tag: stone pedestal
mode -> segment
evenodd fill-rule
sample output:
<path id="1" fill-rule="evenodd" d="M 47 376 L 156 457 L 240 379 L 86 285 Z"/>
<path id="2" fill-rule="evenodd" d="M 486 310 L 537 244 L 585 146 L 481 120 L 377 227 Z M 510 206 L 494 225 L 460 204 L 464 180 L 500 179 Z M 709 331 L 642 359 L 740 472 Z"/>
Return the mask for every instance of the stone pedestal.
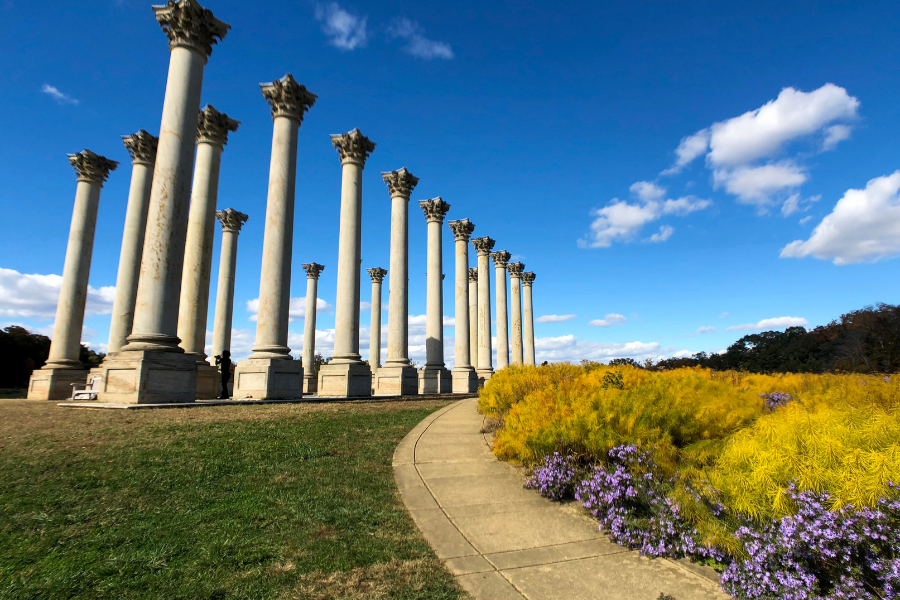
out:
<path id="1" fill-rule="evenodd" d="M 239 362 L 234 375 L 233 398 L 238 399 L 296 399 L 302 397 L 303 368 L 300 360 L 280 359 L 247 359 Z"/>
<path id="2" fill-rule="evenodd" d="M 419 389 L 418 372 L 415 368 L 410 365 L 404 366 L 390 365 L 392 366 L 383 366 L 373 373 L 373 395 L 379 396 L 410 395 L 416 395 Z"/>
<path id="3" fill-rule="evenodd" d="M 445 368 L 430 368 L 426 367 L 418 370 L 418 393 L 423 395 L 438 394 L 448 394 L 452 393 L 452 376 L 450 371 Z"/>
<path id="4" fill-rule="evenodd" d="M 132 404 L 189 403 L 194 402 L 197 383 L 197 372 L 196 355 L 185 353 L 161 351 L 122 351 L 107 355 L 100 369 L 104 382 L 98 398 L 100 402 Z"/>
<path id="5" fill-rule="evenodd" d="M 369 366 L 364 363 L 351 363 L 333 364 L 329 363 L 321 366 L 319 370 L 318 381 L 318 395 L 332 397 L 363 397 L 370 396 L 372 392 L 372 374 Z"/>
<path id="6" fill-rule="evenodd" d="M 42 368 L 34 371 L 30 379 L 27 394 L 28 400 L 65 400 L 72 397 L 72 384 L 84 384 L 88 376 L 88 371 L 81 369 Z"/>
<path id="7" fill-rule="evenodd" d="M 197 379 L 197 384 L 196 399 L 218 399 L 221 391 L 221 378 L 219 368 L 204 362 L 198 362 Z"/>

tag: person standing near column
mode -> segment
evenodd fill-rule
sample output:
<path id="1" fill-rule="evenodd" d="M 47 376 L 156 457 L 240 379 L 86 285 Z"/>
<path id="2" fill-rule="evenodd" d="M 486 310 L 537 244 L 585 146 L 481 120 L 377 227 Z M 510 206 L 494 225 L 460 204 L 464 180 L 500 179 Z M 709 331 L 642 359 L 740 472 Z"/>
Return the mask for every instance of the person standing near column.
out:
<path id="1" fill-rule="evenodd" d="M 319 396 L 344 397 L 370 396 L 372 392 L 372 376 L 370 368 L 362 361 L 358 352 L 359 322 L 360 251 L 362 198 L 362 172 L 368 156 L 375 149 L 375 144 L 361 133 L 357 128 L 345 134 L 332 135 L 331 140 L 341 159 L 342 177 L 339 246 L 335 316 L 335 333 L 334 354 L 330 363 L 322 366 L 319 372 L 318 392 Z"/>
<path id="2" fill-rule="evenodd" d="M 470 287 L 468 261 L 468 246 L 470 237 L 475 228 L 475 224 L 466 219 L 449 222 L 449 226 L 454 235 L 455 247 L 455 363 L 452 372 L 452 393 L 468 394 L 477 391 L 477 376 L 473 367 L 470 362 L 470 329 L 469 318 L 470 304 L 469 291 Z"/>
<path id="3" fill-rule="evenodd" d="M 156 157 L 158 139 L 141 129 L 138 133 L 122 137 L 124 144 L 131 155 L 133 168 L 125 220 L 125 224 L 116 283 L 116 293 L 113 304 L 107 353 L 117 353 L 126 343 L 126 338 L 131 333 L 134 311 L 150 197 L 153 169 Z"/>
<path id="4" fill-rule="evenodd" d="M 237 362 L 234 385 L 234 397 L 281 399 L 299 398 L 302 394 L 303 366 L 302 361 L 294 361 L 287 346 L 289 315 L 298 131 L 307 110 L 313 106 L 317 98 L 288 73 L 282 79 L 260 85 L 263 96 L 270 106 L 273 123 L 273 132 L 258 308 L 256 339 L 249 359 Z"/>
<path id="5" fill-rule="evenodd" d="M 371 318 L 370 335 L 370 345 L 369 364 L 373 374 L 381 367 L 381 312 L 382 284 L 384 276 L 389 272 L 382 268 L 377 267 L 366 270 L 371 277 L 372 283 Z"/>
<path id="6" fill-rule="evenodd" d="M 478 350 L 478 362 L 476 368 L 480 386 L 484 386 L 493 374 L 492 362 L 491 339 L 490 281 L 489 262 L 489 255 L 496 241 L 487 236 L 470 240 L 476 250 L 478 258 L 478 332 L 477 336 Z"/>
<path id="7" fill-rule="evenodd" d="M 511 348 L 511 364 L 519 366 L 523 365 L 522 311 L 521 292 L 521 275 L 524 270 L 524 264 L 520 262 L 515 262 L 507 264 L 507 270 L 509 271 L 511 291 L 511 319 L 512 325 Z"/>
<path id="8" fill-rule="evenodd" d="M 444 217 L 451 206 L 438 197 L 418 202 L 427 220 L 427 277 L 426 300 L 426 363 L 419 373 L 419 394 L 433 394 L 450 393 L 452 380 L 449 371 L 445 368 L 443 343 L 442 286 L 442 226 Z"/>
<path id="9" fill-rule="evenodd" d="M 306 302 L 304 320 L 304 342 L 302 358 L 303 370 L 303 394 L 315 394 L 317 390 L 317 375 L 315 367 L 315 336 L 317 316 L 317 283 L 321 272 L 326 268 L 323 264 L 314 263 L 301 264 L 307 275 L 307 283 Z"/>
<path id="10" fill-rule="evenodd" d="M 227 367 L 231 370 L 230 352 L 233 312 L 236 265 L 236 256 L 239 233 L 244 223 L 248 220 L 248 216 L 233 209 L 229 208 L 215 212 L 215 217 L 221 223 L 222 231 L 222 239 L 213 332 L 212 351 L 213 356 L 225 357 L 223 353 L 227 351 L 229 359 Z M 227 397 L 231 396 L 229 388 Z"/>
<path id="11" fill-rule="evenodd" d="M 185 352 L 194 354 L 198 366 L 197 385 L 197 399 L 219 399 L 219 369 L 209 364 L 205 352 L 206 332 L 215 224 L 217 194 L 222 151 L 228 140 L 228 133 L 236 131 L 240 123 L 215 109 L 209 104 L 198 114 L 197 147 L 182 278 L 177 334 L 181 341 L 180 345 Z"/>
<path id="12" fill-rule="evenodd" d="M 524 310 L 523 325 L 524 357 L 524 364 L 533 366 L 536 365 L 535 348 L 532 294 L 532 285 L 535 279 L 535 274 L 532 272 L 524 272 L 522 275 L 523 297 Z"/>
<path id="13" fill-rule="evenodd" d="M 230 26 L 217 19 L 194 0 L 170 0 L 167 4 L 153 7 L 156 18 L 169 40 L 170 59 L 150 201 L 132 331 L 120 352 L 110 354 L 101 367 L 105 383 L 98 397 L 103 402 L 152 403 L 194 402 L 197 372 L 195 359 L 178 346 L 177 327 L 190 198 L 190 192 L 203 72 L 213 44 L 225 37 Z"/>
<path id="14" fill-rule="evenodd" d="M 508 320 L 506 274 L 506 267 L 511 255 L 507 250 L 495 251 L 490 256 L 494 263 L 496 279 L 496 327 L 497 349 L 497 370 L 508 367 L 509 361 Z"/>
<path id="15" fill-rule="evenodd" d="M 100 191 L 110 172 L 117 168 L 118 162 L 110 160 L 86 149 L 79 153 L 67 156 L 77 175 L 77 183 L 75 203 L 70 229 L 52 339 L 47 362 L 42 368 L 34 371 L 29 382 L 27 399 L 50 400 L 60 400 L 72 397 L 72 383 L 84 383 L 88 374 L 80 360 L 81 341 Z"/>
<path id="16" fill-rule="evenodd" d="M 469 323 L 469 351 L 470 359 L 469 363 L 474 369 L 478 364 L 478 268 L 468 268 L 468 301 Z"/>

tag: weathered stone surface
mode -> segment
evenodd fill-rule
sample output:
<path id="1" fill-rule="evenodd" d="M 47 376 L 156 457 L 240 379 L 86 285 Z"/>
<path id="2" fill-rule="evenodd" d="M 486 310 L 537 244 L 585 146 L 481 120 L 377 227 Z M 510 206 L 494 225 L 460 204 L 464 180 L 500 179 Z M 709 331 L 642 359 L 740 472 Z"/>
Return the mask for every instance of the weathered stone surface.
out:
<path id="1" fill-rule="evenodd" d="M 476 371 L 479 381 L 479 385 L 483 386 L 491 377 L 493 373 L 491 343 L 491 318 L 489 257 L 491 251 L 495 244 L 494 240 L 487 236 L 473 239 L 471 241 L 476 250 L 478 258 L 477 274 L 478 278 L 477 284 L 478 298 L 478 332 L 477 336 L 478 350 L 478 360 L 476 366 Z"/>
<path id="2" fill-rule="evenodd" d="M 304 323 L 304 343 L 302 356 L 304 369 L 303 394 L 315 394 L 317 389 L 317 378 L 314 373 L 313 365 L 315 357 L 315 331 L 317 315 L 317 286 L 318 278 L 326 266 L 313 262 L 301 265 L 307 274 L 307 290 Z"/>
<path id="3" fill-rule="evenodd" d="M 197 365 L 194 355 L 167 351 L 123 351 L 107 355 L 100 368 L 103 378 L 103 387 L 100 391 L 98 398 L 100 402 L 132 404 L 188 403 L 196 400 L 197 374 Z"/>
<path id="4" fill-rule="evenodd" d="M 525 265 L 520 262 L 508 263 L 507 268 L 510 277 L 511 331 L 511 363 L 519 366 L 523 365 L 522 299 L 521 288 L 521 278 Z"/>
<path id="5" fill-rule="evenodd" d="M 523 356 L 524 364 L 532 366 L 536 364 L 535 351 L 534 328 L 532 294 L 532 289 L 535 276 L 534 272 L 526 272 L 522 274 L 523 312 L 524 312 L 523 321 Z"/>
<path id="6" fill-rule="evenodd" d="M 367 269 L 372 281 L 371 317 L 370 334 L 370 349 L 369 364 L 373 374 L 381 365 L 381 315 L 382 285 L 384 277 L 389 271 L 379 267 Z"/>
<path id="7" fill-rule="evenodd" d="M 301 361 L 278 359 L 246 359 L 238 362 L 234 377 L 233 398 L 293 399 L 302 397 L 303 368 Z"/>
<path id="8" fill-rule="evenodd" d="M 230 351 L 234 300 L 234 292 L 236 269 L 236 256 L 239 233 L 244 223 L 248 220 L 248 216 L 233 209 L 229 208 L 215 213 L 222 227 L 222 239 L 213 332 L 212 350 L 213 356 L 221 356 L 223 351 Z"/>

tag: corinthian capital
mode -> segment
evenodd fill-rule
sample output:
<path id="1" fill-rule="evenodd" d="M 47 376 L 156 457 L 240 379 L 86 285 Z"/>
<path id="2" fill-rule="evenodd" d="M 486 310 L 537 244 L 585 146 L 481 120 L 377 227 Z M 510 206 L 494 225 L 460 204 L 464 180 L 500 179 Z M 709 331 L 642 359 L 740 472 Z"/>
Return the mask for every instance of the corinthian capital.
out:
<path id="1" fill-rule="evenodd" d="M 420 179 L 416 177 L 404 167 L 398 170 L 382 173 L 382 178 L 387 185 L 392 197 L 396 195 L 403 196 L 408 200 L 411 194 Z"/>
<path id="2" fill-rule="evenodd" d="M 279 117 L 287 117 L 301 123 L 306 111 L 314 105 L 317 95 L 310 92 L 301 84 L 296 81 L 291 74 L 287 73 L 282 79 L 259 84 L 264 97 L 270 106 L 273 119 Z"/>
<path id="3" fill-rule="evenodd" d="M 468 280 L 471 282 L 477 282 L 478 280 L 478 269 L 476 268 L 469 268 L 468 271 Z"/>
<path id="4" fill-rule="evenodd" d="M 229 207 L 228 209 L 216 211 L 215 216 L 221 223 L 223 231 L 239 232 L 241 230 L 242 226 L 248 219 L 248 215 L 239 212 Z"/>
<path id="5" fill-rule="evenodd" d="M 523 272 L 522 275 L 522 279 L 523 285 L 527 286 L 531 286 L 535 279 L 535 274 L 532 272 Z"/>
<path id="6" fill-rule="evenodd" d="M 467 242 L 475 228 L 475 224 L 466 219 L 451 221 L 448 224 L 454 235 L 456 241 L 462 241 Z"/>
<path id="7" fill-rule="evenodd" d="M 489 254 L 496 242 L 489 237 L 485 236 L 486 237 L 475 238 L 471 239 L 471 242 L 475 248 L 478 255 L 481 256 L 485 256 Z"/>
<path id="8" fill-rule="evenodd" d="M 365 136 L 357 128 L 345 134 L 335 134 L 330 136 L 333 145 L 337 150 L 340 156 L 342 164 L 349 163 L 354 163 L 363 166 L 370 153 L 374 150 L 376 144 L 370 140 Z"/>
<path id="9" fill-rule="evenodd" d="M 520 262 L 515 262 L 507 264 L 507 269 L 509 273 L 511 278 L 520 278 L 523 273 L 525 265 Z"/>
<path id="10" fill-rule="evenodd" d="M 78 181 L 85 181 L 102 185 L 106 180 L 110 172 L 116 169 L 119 163 L 108 159 L 86 149 L 82 152 L 67 155 L 70 163 L 75 170 L 78 176 Z"/>
<path id="11" fill-rule="evenodd" d="M 373 268 L 367 269 L 367 271 L 371 277 L 373 283 L 382 283 L 384 277 L 388 271 L 382 268 L 377 267 Z"/>
<path id="12" fill-rule="evenodd" d="M 169 39 L 169 50 L 179 46 L 187 47 L 203 54 L 206 58 L 212 53 L 212 45 L 226 36 L 230 26 L 214 17 L 211 11 L 202 7 L 194 0 L 170 0 L 164 5 L 152 5 L 157 20 Z"/>
<path id="13" fill-rule="evenodd" d="M 507 264 L 511 257 L 511 255 L 508 251 L 504 250 L 493 252 L 489 255 L 494 262 L 496 268 L 506 268 Z"/>
<path id="14" fill-rule="evenodd" d="M 437 197 L 432 199 L 419 201 L 419 204 L 425 215 L 427 222 L 443 222 L 444 217 L 450 208 L 449 204 L 443 201 L 441 197 Z"/>
<path id="15" fill-rule="evenodd" d="M 153 165 L 155 162 L 158 142 L 158 138 L 142 129 L 138 133 L 122 136 L 124 144 L 131 156 L 133 165 L 141 164 L 148 165 Z"/>
<path id="16" fill-rule="evenodd" d="M 310 263 L 302 264 L 302 268 L 307 272 L 308 279 L 313 279 L 317 280 L 320 274 L 325 268 L 325 266 L 314 262 Z"/>
<path id="17" fill-rule="evenodd" d="M 226 114 L 218 112 L 212 105 L 208 105 L 199 112 L 197 143 L 208 143 L 223 146 L 227 144 L 228 132 L 232 132 L 237 131 L 240 122 L 230 118 Z"/>

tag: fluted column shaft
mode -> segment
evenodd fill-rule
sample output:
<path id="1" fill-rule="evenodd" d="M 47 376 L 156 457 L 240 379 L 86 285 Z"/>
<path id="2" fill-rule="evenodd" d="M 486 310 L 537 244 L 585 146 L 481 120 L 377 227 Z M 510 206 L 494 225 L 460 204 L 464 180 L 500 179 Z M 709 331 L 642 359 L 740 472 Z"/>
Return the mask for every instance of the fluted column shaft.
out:
<path id="1" fill-rule="evenodd" d="M 497 349 L 497 370 L 507 367 L 509 363 L 508 311 L 507 304 L 506 267 L 509 257 L 509 253 L 505 251 L 499 251 L 491 254 L 495 264 L 496 286 L 496 327 Z"/>
<path id="2" fill-rule="evenodd" d="M 342 165 L 342 177 L 339 246 L 337 274 L 337 292 L 335 310 L 335 323 L 334 362 L 338 364 L 360 362 L 360 355 L 354 351 L 358 343 L 359 317 L 359 292 L 360 278 L 359 247 L 361 220 L 361 178 L 363 167 L 362 163 L 352 160 L 343 160 Z"/>
<path id="3" fill-rule="evenodd" d="M 443 218 L 428 218 L 427 229 L 427 277 L 426 300 L 426 360 L 425 367 L 439 368 L 444 367 L 444 359 L 442 314 L 442 226 Z"/>
<path id="4" fill-rule="evenodd" d="M 468 314 L 469 336 L 469 364 L 476 368 L 478 364 L 478 271 L 476 267 L 473 269 L 468 269 Z"/>
<path id="5" fill-rule="evenodd" d="M 523 322 L 524 362 L 527 365 L 536 365 L 532 295 L 532 285 L 535 278 L 535 273 L 527 272 L 522 275 L 524 313 Z"/>
<path id="6" fill-rule="evenodd" d="M 521 280 L 520 275 L 510 272 L 511 294 L 511 320 L 512 324 L 511 345 L 511 363 L 520 367 L 523 363 L 522 313 L 521 292 Z"/>
<path id="7" fill-rule="evenodd" d="M 491 310 L 489 260 L 489 256 L 478 254 L 478 267 L 479 271 L 478 282 L 478 368 L 484 370 L 492 370 Z"/>
<path id="8" fill-rule="evenodd" d="M 455 327 L 454 331 L 455 339 L 455 368 L 471 366 L 470 361 L 469 295 L 468 266 L 468 238 L 455 239 Z"/>
<path id="9" fill-rule="evenodd" d="M 304 322 L 304 342 L 302 358 L 304 369 L 311 369 L 314 361 L 315 353 L 315 332 L 317 317 L 317 286 L 318 276 L 314 277 L 308 276 L 307 282 L 306 299 Z"/>
<path id="10" fill-rule="evenodd" d="M 389 277 L 388 336 L 386 365 L 409 366 L 408 353 L 408 228 L 409 193 L 396 192 L 391 195 L 391 235 Z"/>
<path id="11" fill-rule="evenodd" d="M 248 216 L 232 209 L 215 212 L 215 216 L 222 224 L 222 239 L 214 321 L 212 348 L 213 356 L 221 356 L 223 351 L 230 350 L 233 317 L 234 295 L 236 268 L 236 257 L 239 233 L 242 226 Z"/>
<path id="12" fill-rule="evenodd" d="M 381 268 L 367 269 L 372 279 L 371 319 L 370 332 L 369 361 L 370 367 L 373 371 L 381 367 L 381 343 L 382 291 L 383 279 L 387 271 Z"/>

